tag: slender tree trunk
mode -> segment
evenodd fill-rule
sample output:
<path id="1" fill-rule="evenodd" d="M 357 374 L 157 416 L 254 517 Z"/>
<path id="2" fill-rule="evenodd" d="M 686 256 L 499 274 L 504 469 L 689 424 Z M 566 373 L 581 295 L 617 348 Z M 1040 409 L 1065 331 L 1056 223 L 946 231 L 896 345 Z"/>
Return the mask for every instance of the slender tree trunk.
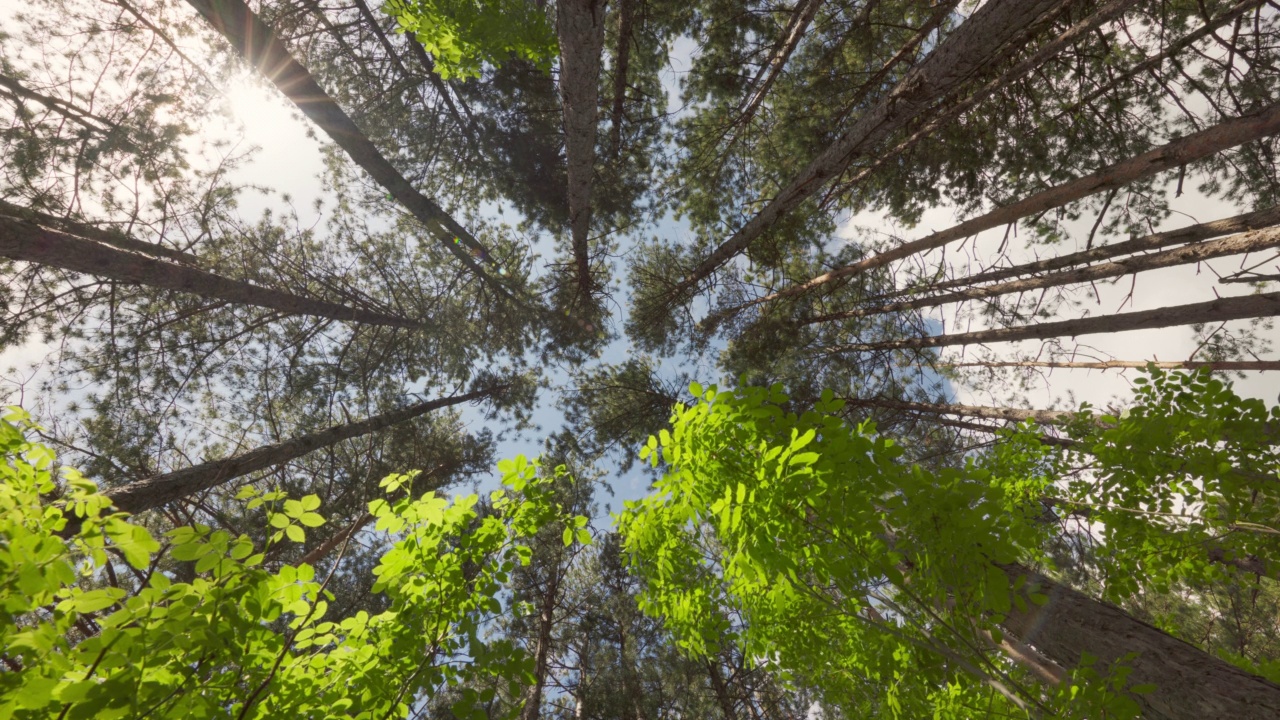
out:
<path id="1" fill-rule="evenodd" d="M 1085 197 L 1191 163 L 1230 148 L 1280 132 L 1280 105 L 1274 105 L 1262 111 L 1227 121 L 1215 126 L 1170 142 L 1160 147 L 1085 176 L 996 209 L 960 224 L 815 277 L 801 284 L 784 289 L 740 307 L 801 294 L 843 278 L 850 277 L 910 256 L 943 246 L 954 241 L 1060 207 Z"/>
<path id="2" fill-rule="evenodd" d="M 526 690 L 523 708 L 520 713 L 520 720 L 539 720 L 542 698 L 548 671 L 548 660 L 550 652 L 560 578 L 559 569 L 555 567 L 544 591 L 539 608 L 538 633 L 534 654 L 534 683 Z"/>
<path id="3" fill-rule="evenodd" d="M 853 344 L 828 348 L 824 352 L 835 352 L 940 347 L 1049 338 L 1119 332 L 1280 315 L 1280 291 L 1248 296 L 1221 298 L 1207 302 L 1167 307 L 1150 310 L 1013 327 L 861 344 Z"/>
<path id="4" fill-rule="evenodd" d="M 1016 280 L 866 308 L 859 308 L 811 318 L 799 323 L 805 325 L 931 307 L 968 300 L 990 298 L 1048 288 L 1114 278 L 1146 271 L 1196 263 L 1215 258 L 1266 250 L 1280 245 L 1280 227 L 1273 227 L 1213 241 L 1199 243 L 1176 249 L 1053 273 L 1038 277 Z"/>
<path id="5" fill-rule="evenodd" d="M 56 216 L 0 200 L 0 213 L 32 223 L 129 251 L 157 257 L 162 257 L 196 266 L 199 261 L 195 255 L 154 243 L 138 240 L 127 235 L 120 231 Z"/>
<path id="6" fill-rule="evenodd" d="M 970 286 L 1051 271 L 1145 251 L 1155 250 L 1273 226 L 1280 224 L 1280 205 L 1266 209 L 1206 223 L 1198 224 L 1064 255 L 1006 268 L 993 269 L 948 281 L 932 283 L 927 287 L 912 289 L 884 296 L 883 299 L 918 293 Z"/>
<path id="7" fill-rule="evenodd" d="M 419 322 L 312 298 L 308 298 L 227 278 L 191 266 L 171 262 L 116 248 L 6 215 L 0 215 L 0 257 L 41 264 L 127 283 L 133 283 L 194 294 L 202 297 L 258 306 L 289 314 L 317 316 L 344 321 L 416 329 L 425 327 Z"/>
<path id="8" fill-rule="evenodd" d="M 569 213 L 573 252 L 580 296 L 587 297 L 593 286 L 590 268 L 590 252 L 588 242 L 591 220 L 591 195 L 594 173 L 600 69 L 605 30 L 604 16 L 605 0 L 560 0 L 557 5 L 557 32 L 561 49 L 560 84 L 564 121 Z"/>
<path id="9" fill-rule="evenodd" d="M 374 520 L 374 516 L 369 513 L 365 513 L 342 530 L 331 537 L 315 548 L 298 561 L 298 564 L 304 564 L 313 565 L 321 560 L 340 545 L 352 537 L 364 527 Z"/>
<path id="10" fill-rule="evenodd" d="M 736 122 L 743 127 L 748 126 L 774 83 L 781 74 L 785 66 L 825 0 L 799 0 L 789 21 L 781 44 L 769 62 L 762 66 L 750 85 L 751 95 L 747 98 Z"/>
<path id="11" fill-rule="evenodd" d="M 1066 669 L 1079 668 L 1086 654 L 1096 659 L 1095 669 L 1104 674 L 1130 653 L 1138 654 L 1129 664 L 1128 686 L 1152 684 L 1157 688 L 1149 694 L 1132 696 L 1142 708 L 1142 717 L 1169 720 L 1206 720 L 1210 718 L 1229 718 L 1243 720 L 1272 720 L 1280 715 L 1280 686 L 1246 672 L 1138 620 L 1113 605 L 1099 602 L 1018 564 L 1001 566 L 1012 582 L 1024 581 L 1049 598 L 1043 607 L 1027 601 L 1024 610 L 1014 606 L 1001 624 L 1006 631 Z"/>
<path id="12" fill-rule="evenodd" d="M 187 0 L 226 40 L 243 59 L 260 72 L 359 166 L 427 228 L 448 251 L 452 253 L 478 277 L 504 296 L 511 297 L 510 292 L 497 276 L 486 271 L 463 247 L 483 258 L 488 256 L 487 250 L 464 228 L 437 204 L 417 190 L 381 153 L 334 100 L 326 94 L 306 69 L 293 58 L 273 31 L 241 0 Z"/>
<path id="13" fill-rule="evenodd" d="M 621 132 L 628 81 L 631 38 L 633 31 L 634 4 L 638 0 L 619 0 L 617 9 L 618 19 L 618 37 L 614 52 L 613 81 L 613 95 L 611 113 L 610 146 L 612 155 L 615 159 L 619 156 L 621 148 Z"/>
<path id="14" fill-rule="evenodd" d="M 990 420 L 1009 420 L 1018 423 L 1029 420 L 1042 425 L 1055 425 L 1078 414 L 1076 410 L 1029 410 L 1022 407 L 994 407 L 983 405 L 938 404 L 938 402 L 915 402 L 882 398 L 844 397 L 847 407 L 878 407 L 885 410 L 905 411 L 911 413 L 939 415 L 955 415 L 961 418 L 980 418 Z M 1276 482 L 1275 476 L 1244 470 L 1228 470 L 1230 474 L 1253 484 L 1271 484 Z M 1262 428 L 1272 443 L 1280 442 L 1280 423 L 1266 423 Z M 1067 447 L 1076 447 L 1076 442 L 1071 439 L 1044 438 L 1042 442 Z M 989 432 L 996 430 L 976 423 L 960 423 L 949 421 L 951 425 Z M 1100 427 L 1108 427 L 1099 415 L 1093 415 L 1092 422 Z M 1223 439 L 1231 439 L 1229 432 Z"/>
<path id="15" fill-rule="evenodd" d="M 30 89 L 14 78 L 0 74 L 0 87 L 8 91 L 14 97 L 18 99 L 24 98 L 38 103 L 50 110 L 94 133 L 104 136 L 113 130 L 118 129 L 118 125 L 70 102 L 49 96 Z"/>
<path id="16" fill-rule="evenodd" d="M 1048 124 L 1052 125 L 1073 114 L 1098 99 L 1109 95 L 1123 83 L 1142 73 L 1155 69 L 1194 43 L 1211 35 L 1216 29 L 1239 18 L 1250 10 L 1263 4 L 1264 0 L 1242 0 L 1233 6 L 1210 20 L 1203 26 L 1172 43 L 1162 51 L 1118 73 L 1105 84 L 1091 92 L 1079 101 L 1065 108 L 1050 120 Z"/>
<path id="17" fill-rule="evenodd" d="M 721 674 L 718 662 L 711 658 L 706 658 L 704 662 L 708 672 L 714 694 L 724 716 L 724 720 L 737 720 L 738 716 L 733 699 L 730 695 L 728 685 Z"/>
<path id="18" fill-rule="evenodd" d="M 627 652 L 627 635 L 625 627 L 619 622 L 618 633 L 619 661 L 623 678 L 624 691 L 630 703 L 633 714 L 632 720 L 646 720 L 638 680 L 638 675 L 635 664 Z"/>
<path id="19" fill-rule="evenodd" d="M 119 510 L 134 513 L 164 505 L 257 471 L 273 467 L 339 442 L 382 430 L 435 410 L 494 395 L 506 386 L 497 386 L 452 397 L 432 400 L 351 423 L 337 426 L 263 447 L 222 460 L 213 461 L 110 489 L 105 494 Z"/>
<path id="20" fill-rule="evenodd" d="M 885 399 L 873 399 L 851 398 L 846 400 L 847 405 L 857 407 L 869 407 L 909 412 L 938 414 L 1019 422 L 1030 420 L 1042 424 L 1053 424 L 1076 415 L 1074 411 L 1060 411 L 981 406 L 972 406 L 956 404 L 937 404 Z"/>
<path id="21" fill-rule="evenodd" d="M 407 36 L 408 41 L 411 51 L 422 67 L 428 80 L 446 105 L 447 109 L 468 142 L 474 146 L 477 142 L 469 108 L 464 103 L 463 108 L 468 116 L 465 120 L 457 105 L 462 102 L 460 98 L 457 104 L 453 98 L 449 87 L 435 70 L 434 62 L 422 44 L 412 35 Z"/>
<path id="22" fill-rule="evenodd" d="M 844 171 L 854 159 L 873 152 L 876 144 L 920 115 L 983 68 L 1009 51 L 1010 41 L 1021 38 L 1030 26 L 1051 11 L 1060 10 L 1068 0 L 988 0 L 964 22 L 899 83 L 883 100 L 860 117 L 745 225 L 707 256 L 701 264 L 674 287 L 672 298 L 681 296 L 757 239 L 781 217 L 812 197 Z"/>
<path id="23" fill-rule="evenodd" d="M 1036 52 L 967 97 L 932 114 L 928 122 L 886 153 L 881 154 L 875 161 L 833 190 L 832 194 L 844 193 L 886 165 L 895 162 L 899 156 L 926 138 L 932 136 L 937 130 L 975 107 L 982 101 L 1019 80 L 1068 48 L 1082 37 L 1096 30 L 1104 24 L 1122 15 L 1136 0 L 1114 0 L 1071 27 L 1052 41 L 1039 48 Z"/>
<path id="24" fill-rule="evenodd" d="M 1280 370 L 1280 361 L 1132 361 L 1111 360 L 1090 362 L 1072 361 L 1005 361 L 946 363 L 942 367 L 1032 367 L 1074 369 L 1120 369 L 1131 368 L 1142 369 L 1152 365 L 1161 369 L 1175 369 L 1196 370 L 1205 368 L 1217 372 L 1246 371 L 1271 371 Z"/>

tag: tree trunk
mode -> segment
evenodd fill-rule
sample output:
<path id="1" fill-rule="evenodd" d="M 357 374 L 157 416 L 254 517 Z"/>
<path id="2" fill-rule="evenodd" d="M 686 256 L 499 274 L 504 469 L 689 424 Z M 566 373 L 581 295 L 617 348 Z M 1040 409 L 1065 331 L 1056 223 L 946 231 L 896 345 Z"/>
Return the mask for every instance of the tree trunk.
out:
<path id="1" fill-rule="evenodd" d="M 762 66 L 749 86 L 752 94 L 747 98 L 736 122 L 740 126 L 744 128 L 750 124 L 768 92 L 779 76 L 816 14 L 823 4 L 823 0 L 799 0 L 788 23 L 782 43 L 768 63 Z"/>
<path id="2" fill-rule="evenodd" d="M 468 249 L 481 258 L 488 258 L 487 250 L 463 227 L 433 201 L 422 194 L 389 162 L 333 99 L 328 96 L 306 69 L 293 58 L 273 31 L 241 0 L 188 0 L 189 4 L 203 16 L 232 46 L 243 59 L 260 72 L 359 166 L 427 228 L 448 251 L 452 253 L 478 277 L 504 296 L 511 298 L 510 292 L 497 276 L 488 272 L 468 253 Z"/>
<path id="3" fill-rule="evenodd" d="M 29 222 L 125 250 L 168 259 L 197 266 L 199 260 L 195 255 L 150 242 L 143 241 L 132 238 L 120 231 L 56 216 L 32 209 L 16 205 L 0 200 L 0 214 L 8 215 Z"/>
<path id="4" fill-rule="evenodd" d="M 1127 677 L 1127 686 L 1151 684 L 1157 688 L 1152 693 L 1132 696 L 1142 708 L 1142 717 L 1169 720 L 1206 720 L 1210 718 L 1229 718 L 1243 720 L 1272 720 L 1280 715 L 1280 686 L 1252 675 L 1132 617 L 1119 608 L 1095 600 L 1020 565 L 1002 565 L 1011 582 L 1024 580 L 1050 599 L 1041 607 L 1027 601 L 1024 609 L 1012 608 L 1001 625 L 1009 634 L 1030 645 L 1063 668 L 1078 668 L 1086 654 L 1096 659 L 1095 670 L 1104 675 L 1128 653 L 1139 654 L 1129 664 L 1133 672 Z"/>
<path id="5" fill-rule="evenodd" d="M 1241 17 L 1244 13 L 1263 4 L 1264 0 L 1242 0 L 1235 5 L 1208 21 L 1203 26 L 1172 43 L 1162 51 L 1116 74 L 1104 85 L 1091 92 L 1079 101 L 1063 109 L 1046 124 L 1052 125 L 1077 112 L 1089 104 L 1112 93 L 1122 83 L 1142 73 L 1155 69 L 1189 46 L 1210 35 L 1218 28 Z"/>
<path id="6" fill-rule="evenodd" d="M 870 407 L 910 412 L 939 414 L 1019 422 L 1030 420 L 1042 424 L 1052 424 L 1075 415 L 1074 411 L 1044 410 L 950 404 L 937 404 L 885 399 L 874 399 L 848 398 L 845 404 L 856 407 Z"/>
<path id="7" fill-rule="evenodd" d="M 1210 259 L 1265 250 L 1280 245 L 1280 226 L 1265 229 L 1157 253 L 1136 256 L 1114 262 L 1097 264 L 1036 277 L 978 287 L 867 308 L 861 308 L 810 318 L 799 323 L 805 325 L 931 307 L 968 300 L 989 298 L 1047 288 L 1109 279 L 1151 270 L 1201 262 Z"/>
<path id="8" fill-rule="evenodd" d="M 897 162 L 896 158 L 935 132 L 944 125 L 956 119 L 995 93 L 1011 85 L 1062 52 L 1084 35 L 1093 32 L 1106 23 L 1122 15 L 1137 0 L 1114 0 L 1070 28 L 1023 60 L 967 97 L 931 115 L 930 120 L 904 140 L 887 152 L 883 153 L 869 166 L 861 170 L 830 193 L 835 194 L 845 192 L 887 164 Z"/>
<path id="9" fill-rule="evenodd" d="M 1068 0 L 990 0 L 980 7 L 915 68 L 880 102 L 861 116 L 746 224 L 706 257 L 702 263 L 675 286 L 672 297 L 679 297 L 753 242 L 785 214 L 793 210 L 843 173 L 854 159 L 874 152 L 876 144 L 920 115 L 972 77 L 978 71 L 1010 50 L 1010 41 L 1020 39 L 1028 28 L 1050 11 L 1060 10 Z"/>
<path id="10" fill-rule="evenodd" d="M 563 110 L 567 167 L 568 200 L 573 253 L 580 296 L 589 296 L 593 285 L 590 269 L 590 252 L 588 242 L 591 220 L 591 194 L 594 170 L 601 57 L 605 33 L 604 0 L 560 0 L 557 5 L 557 32 L 561 49 L 560 84 Z"/>
<path id="11" fill-rule="evenodd" d="M 179 264 L 108 246 L 98 242 L 48 228 L 10 216 L 0 215 L 0 257 L 41 264 L 118 281 L 195 294 L 202 297 L 258 306 L 293 315 L 309 315 L 345 321 L 422 330 L 425 325 L 407 319 L 312 298 L 308 298 L 227 278 L 187 265 Z"/>
<path id="12" fill-rule="evenodd" d="M 539 608 L 538 631 L 534 655 L 534 683 L 526 690 L 524 704 L 520 712 L 520 720 L 539 720 L 542 697 L 548 671 L 548 660 L 552 639 L 552 633 L 560 579 L 559 568 L 555 568 L 548 580 Z"/>
<path id="13" fill-rule="evenodd" d="M 611 113 L 610 146 L 614 160 L 619 156 L 621 148 L 621 129 L 623 118 L 629 68 L 630 50 L 635 0 L 618 0 L 618 38 L 615 48 L 612 72 L 613 78 L 613 95 Z"/>
<path id="14" fill-rule="evenodd" d="M 725 720 L 737 720 L 737 713 L 733 699 L 730 695 L 727 683 L 720 673 L 720 667 L 716 659 L 706 658 L 704 662 L 708 672 L 714 694 L 722 712 Z"/>
<path id="15" fill-rule="evenodd" d="M 120 129 L 118 125 L 70 102 L 49 96 L 30 89 L 15 78 L 0 74 L 0 87 L 6 90 L 17 100 L 24 98 L 39 103 L 49 110 L 79 125 L 89 131 L 102 136 L 108 135 L 111 131 Z M 19 112 L 24 113 L 19 102 Z M 137 151 L 130 143 L 129 149 Z"/>
<path id="16" fill-rule="evenodd" d="M 808 292 L 815 288 L 949 243 L 1059 207 L 1094 194 L 1194 162 L 1235 146 L 1280 132 L 1280 105 L 1273 105 L 1263 111 L 1227 121 L 1085 176 L 996 209 L 960 224 L 826 273 L 747 304 L 755 304 Z"/>
<path id="17" fill-rule="evenodd" d="M 884 296 L 884 298 L 970 286 L 1041 273 L 1136 253 L 1206 240 L 1230 234 L 1262 229 L 1280 224 L 1280 205 L 1263 210 L 1141 237 L 1108 245 L 1099 246 L 1082 251 L 1012 267 L 987 270 L 976 274 Z"/>
<path id="18" fill-rule="evenodd" d="M 340 545 L 356 534 L 361 529 L 374 520 L 374 516 L 366 512 L 341 531 L 337 533 L 305 555 L 297 564 L 304 564 L 313 565 L 321 560 Z"/>
<path id="19" fill-rule="evenodd" d="M 228 458 L 209 462 L 110 489 L 104 493 L 119 510 L 136 513 L 170 503 L 257 471 L 276 466 L 341 441 L 379 431 L 438 409 L 490 396 L 502 390 L 506 386 L 497 386 L 452 397 L 432 400 L 351 423 L 337 426 L 260 448 Z"/>
<path id="20" fill-rule="evenodd" d="M 1090 362 L 1068 361 L 1004 361 L 949 363 L 942 367 L 1031 367 L 1077 369 L 1115 369 L 1134 368 L 1141 369 L 1151 365 L 1161 369 L 1177 369 L 1196 370 L 1205 368 L 1217 372 L 1246 371 L 1271 371 L 1280 370 L 1280 361 L 1132 361 L 1110 360 Z"/>
<path id="21" fill-rule="evenodd" d="M 1280 314 L 1280 291 L 1249 296 L 1222 298 L 1207 302 L 1166 307 L 1150 310 L 1037 324 L 1019 327 L 1003 328 L 862 344 L 853 344 L 828 348 L 824 352 L 862 351 L 896 349 L 914 349 L 1013 341 L 1118 332 L 1272 316 Z"/>

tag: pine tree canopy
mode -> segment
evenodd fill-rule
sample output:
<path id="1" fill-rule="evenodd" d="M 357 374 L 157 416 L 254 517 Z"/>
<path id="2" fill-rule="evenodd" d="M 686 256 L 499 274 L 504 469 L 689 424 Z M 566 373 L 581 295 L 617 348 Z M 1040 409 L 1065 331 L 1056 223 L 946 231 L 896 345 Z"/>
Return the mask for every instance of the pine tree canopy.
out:
<path id="1" fill-rule="evenodd" d="M 456 718 L 460 720 L 842 720 L 846 718 L 1276 718 L 1280 716 L 1280 364 L 1280 3 L 1268 0 L 155 0 L 0 1 L 0 718 Z"/>

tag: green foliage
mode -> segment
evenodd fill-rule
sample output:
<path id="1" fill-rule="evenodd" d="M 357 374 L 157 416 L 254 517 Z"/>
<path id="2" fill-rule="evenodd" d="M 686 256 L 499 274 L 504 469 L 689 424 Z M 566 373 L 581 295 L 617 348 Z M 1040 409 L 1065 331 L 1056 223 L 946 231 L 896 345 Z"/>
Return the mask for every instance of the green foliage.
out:
<path id="1" fill-rule="evenodd" d="M 545 71 L 550 69 L 552 60 L 558 55 L 558 46 L 553 28 L 544 10 L 536 4 L 517 0 L 389 0 L 383 10 L 397 19 L 400 31 L 412 33 L 435 59 L 435 68 L 441 77 L 478 77 L 484 64 L 498 66 L 514 58 L 533 62 Z"/>
<path id="2" fill-rule="evenodd" d="M 1278 412 L 1239 398 L 1208 375 L 1154 375 L 1124 418 L 1081 419 L 1081 440 L 1072 454 L 1044 445 L 1028 427 L 1009 435 L 989 453 L 929 471 L 903 461 L 904 449 L 869 423 L 848 424 L 829 390 L 806 414 L 787 414 L 781 386 L 724 392 L 694 384 L 695 405 L 677 405 L 670 428 L 649 439 L 640 456 L 666 472 L 651 496 L 629 504 L 617 518 L 632 570 L 646 583 L 639 600 L 644 611 L 662 618 L 687 652 L 705 656 L 734 645 L 747 657 L 769 658 L 795 680 L 822 690 L 825 702 L 893 717 L 971 717 L 974 706 L 994 703 L 993 713 L 1035 711 L 1072 717 L 1136 717 L 1146 685 L 1129 685 L 1127 658 L 1081 662 L 1058 687 L 1039 691 L 1037 679 L 996 651 L 1007 618 L 1027 618 L 1048 596 L 1024 587 L 1026 577 L 1008 569 L 1018 563 L 1053 566 L 1047 553 L 1059 531 L 1044 508 L 1057 502 L 1090 508 L 1103 529 L 1108 597 L 1177 580 L 1203 579 L 1224 570 L 1210 561 L 1216 547 L 1228 557 L 1270 562 L 1277 534 L 1261 521 L 1276 514 L 1268 493 L 1238 477 L 1243 467 L 1274 481 L 1277 466 L 1271 449 Z M 1066 460 L 1087 451 L 1096 455 L 1089 474 L 1070 472 Z M 996 695 L 991 682 L 1009 689 Z"/>
<path id="3" fill-rule="evenodd" d="M 53 453 L 23 436 L 30 423 L 19 410 L 0 421 L 0 512 L 0 632 L 7 671 L 0 676 L 0 716 L 90 718 L 133 717 L 404 717 L 416 697 L 486 676 L 517 686 L 530 670 L 527 656 L 510 642 L 484 642 L 479 632 L 503 608 L 499 597 L 510 573 L 527 558 L 526 540 L 554 521 L 581 527 L 586 519 L 566 517 L 533 464 L 521 457 L 501 464 L 505 487 L 489 496 L 490 512 L 482 512 L 475 494 L 448 500 L 429 492 L 417 498 L 406 495 L 412 476 L 393 475 L 382 481 L 388 497 L 369 503 L 379 529 L 394 534 L 397 542 L 380 558 L 373 591 L 387 596 L 391 609 L 375 616 L 362 612 L 336 622 L 325 619 L 331 595 L 310 565 L 286 566 L 273 573 L 261 567 L 273 543 L 303 540 L 306 529 L 323 524 L 316 495 L 291 500 L 278 493 L 242 492 L 249 505 L 266 507 L 274 532 L 265 547 L 200 524 L 167 532 L 163 545 L 123 514 L 106 514 L 110 502 L 76 471 L 63 468 L 63 483 L 55 479 Z M 194 565 L 195 580 L 179 583 L 157 567 L 161 556 Z M 69 513 L 84 520 L 72 537 L 61 538 Z M 133 586 L 115 581 L 117 568 L 135 576 Z M 454 708 L 465 718 L 475 697 Z"/>

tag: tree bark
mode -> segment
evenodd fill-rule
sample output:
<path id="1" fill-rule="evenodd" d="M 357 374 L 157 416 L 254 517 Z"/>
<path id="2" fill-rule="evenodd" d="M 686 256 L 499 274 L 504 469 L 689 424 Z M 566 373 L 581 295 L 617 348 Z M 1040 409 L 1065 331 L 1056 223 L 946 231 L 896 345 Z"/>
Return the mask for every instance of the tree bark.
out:
<path id="1" fill-rule="evenodd" d="M 18 99 L 24 98 L 34 101 L 91 132 L 105 136 L 113 130 L 118 129 L 118 125 L 70 102 L 49 96 L 30 89 L 14 78 L 0 74 L 0 88 L 8 90 L 11 95 Z"/>
<path id="2" fill-rule="evenodd" d="M 1032 367 L 1074 369 L 1116 369 L 1133 368 L 1142 369 L 1150 365 L 1163 369 L 1177 369 L 1196 370 L 1205 368 L 1217 372 L 1246 371 L 1271 371 L 1280 370 L 1280 361 L 1132 361 L 1111 360 L 1090 362 L 1068 361 L 1005 361 L 950 363 L 942 365 L 946 367 Z"/>
<path id="3" fill-rule="evenodd" d="M 1266 209 L 1206 223 L 1193 225 L 1165 232 L 1157 233 L 1113 244 L 1100 246 L 1078 252 L 1007 268 L 992 269 L 957 279 L 932 284 L 924 288 L 908 290 L 883 296 L 883 299 L 918 293 L 970 286 L 1056 270 L 1136 253 L 1206 240 L 1230 234 L 1256 230 L 1280 224 L 1280 205 Z"/>
<path id="4" fill-rule="evenodd" d="M 293 58 L 273 31 L 241 0 L 188 0 L 189 4 L 207 20 L 209 24 L 227 40 L 238 54 L 266 78 L 312 121 L 359 166 L 427 228 L 448 251 L 452 253 L 479 278 L 505 297 L 511 298 L 510 290 L 495 276 L 489 273 L 464 249 L 464 245 L 480 257 L 488 257 L 487 251 L 472 235 L 437 204 L 422 194 L 389 162 L 334 100 L 328 96 L 306 69 Z"/>
<path id="5" fill-rule="evenodd" d="M 552 633 L 560 579 L 559 568 L 555 568 L 549 578 L 539 608 L 538 631 L 534 655 L 534 682 L 525 693 L 524 703 L 520 712 L 520 720 L 539 720 L 542 697 L 548 671 L 548 660 L 552 639 Z"/>
<path id="6" fill-rule="evenodd" d="M 861 351 L 895 349 L 914 349 L 1048 338 L 1128 331 L 1280 315 L 1280 291 L 1240 297 L 1221 298 L 1207 302 L 1166 307 L 1150 310 L 1037 324 L 1026 326 L 860 344 L 853 344 L 828 348 L 825 352 Z"/>
<path id="7" fill-rule="evenodd" d="M 805 325 L 931 307 L 974 299 L 983 299 L 1047 288 L 1109 279 L 1151 270 L 1201 262 L 1210 259 L 1265 250 L 1280 245 L 1280 227 L 1273 227 L 1209 242 L 1199 243 L 1176 249 L 1048 274 L 1043 276 L 1011 281 L 866 308 L 859 308 L 825 315 L 803 320 L 798 324 Z"/>
<path id="8" fill-rule="evenodd" d="M 706 257 L 703 262 L 675 286 L 671 296 L 679 297 L 753 242 L 785 214 L 793 210 L 845 171 L 852 160 L 873 152 L 876 144 L 924 112 L 1002 54 L 1004 49 L 1047 13 L 1065 6 L 1067 0 L 990 0 L 977 10 L 915 68 L 880 102 L 861 116 L 746 224 Z"/>
<path id="9" fill-rule="evenodd" d="M 749 125 L 767 93 L 779 76 L 822 4 L 824 0 L 799 0 L 786 29 L 786 33 L 781 45 L 767 64 L 763 65 L 750 85 L 752 94 L 747 98 L 736 122 L 743 127 Z"/>
<path id="10" fill-rule="evenodd" d="M 956 119 L 988 97 L 1012 84 L 1043 65 L 1046 61 L 1058 55 L 1083 36 L 1096 30 L 1104 24 L 1122 15 L 1136 0 L 1114 0 L 1073 26 L 1004 73 L 964 99 L 933 114 L 930 120 L 904 140 L 835 189 L 832 194 L 845 192 L 885 165 L 896 161 L 897 157 L 934 133 L 944 125 Z"/>
<path id="11" fill-rule="evenodd" d="M 1232 147 L 1280 132 L 1280 105 L 1273 105 L 1263 111 L 1233 119 L 1207 129 L 1170 142 L 1165 145 L 1080 178 L 1041 192 L 946 229 L 815 277 L 803 283 L 779 291 L 747 304 L 756 304 L 804 293 L 819 287 L 955 241 L 1059 207 L 1099 192 L 1118 187 L 1207 157 Z"/>
<path id="12" fill-rule="evenodd" d="M 1243 0 L 1210 20 L 1203 26 L 1172 43 L 1162 51 L 1118 73 L 1105 84 L 1091 92 L 1079 101 L 1065 108 L 1050 120 L 1050 124 L 1055 123 L 1075 113 L 1090 103 L 1113 92 L 1120 84 L 1140 74 L 1158 67 L 1192 44 L 1210 35 L 1218 28 L 1240 17 L 1246 12 L 1263 4 L 1264 0 Z"/>
<path id="13" fill-rule="evenodd" d="M 725 720 L 738 720 L 738 716 L 733 699 L 730 695 L 728 685 L 720 672 L 720 667 L 714 658 L 706 658 L 704 662 L 707 669 L 714 693 Z"/>
<path id="14" fill-rule="evenodd" d="M 153 243 L 135 239 L 120 231 L 56 216 L 32 209 L 16 205 L 0 200 L 0 214 L 5 215 L 125 250 L 168 259 L 196 266 L 200 261 L 195 255 Z"/>
<path id="15" fill-rule="evenodd" d="M 225 459 L 213 461 L 113 488 L 104 493 L 119 510 L 136 513 L 170 503 L 257 471 L 276 466 L 341 441 L 379 431 L 438 409 L 490 396 L 502 390 L 505 386 L 497 386 L 452 397 L 432 400 L 351 423 L 337 426 L 263 447 Z"/>
<path id="16" fill-rule="evenodd" d="M 1024 610 L 1014 606 L 1001 624 L 1007 632 L 1067 669 L 1079 668 L 1086 654 L 1096 659 L 1095 670 L 1104 675 L 1130 652 L 1138 655 L 1129 664 L 1128 687 L 1151 683 L 1157 688 L 1152 693 L 1132 696 L 1142 709 L 1142 717 L 1169 720 L 1205 720 L 1209 718 L 1230 718 L 1244 720 L 1270 720 L 1280 716 L 1280 686 L 1246 672 L 1138 620 L 1113 605 L 1099 602 L 1025 567 L 1018 565 L 1000 565 L 1012 583 L 1022 580 L 1050 599 L 1041 607 L 1027 601 Z"/>
<path id="17" fill-rule="evenodd" d="M 621 129 L 623 118 L 629 68 L 631 37 L 633 30 L 634 3 L 638 0 L 618 0 L 618 38 L 615 48 L 612 72 L 613 76 L 613 93 L 611 113 L 610 146 L 613 158 L 618 158 L 621 148 Z"/>
<path id="18" fill-rule="evenodd" d="M 1042 424 L 1052 424 L 1075 415 L 1075 411 L 1063 411 L 963 405 L 926 403 L 876 398 L 877 399 L 848 398 L 846 402 L 848 406 L 878 408 L 919 413 L 928 413 L 1019 422 L 1030 420 Z"/>
<path id="19" fill-rule="evenodd" d="M 590 252 L 588 242 L 591 220 L 591 194 L 594 172 L 601 57 L 605 32 L 605 0 L 560 0 L 557 5 L 557 32 L 561 49 L 560 84 L 563 110 L 567 167 L 567 189 L 573 252 L 580 296 L 588 296 L 593 286 L 590 268 Z"/>
<path id="20" fill-rule="evenodd" d="M 424 329 L 424 324 L 407 319 L 312 298 L 308 298 L 227 278 L 191 266 L 171 262 L 116 248 L 6 215 L 0 215 L 0 257 L 41 264 L 118 281 L 195 294 L 202 297 L 258 306 L 293 315 L 308 315 L 345 321 L 414 329 Z"/>

